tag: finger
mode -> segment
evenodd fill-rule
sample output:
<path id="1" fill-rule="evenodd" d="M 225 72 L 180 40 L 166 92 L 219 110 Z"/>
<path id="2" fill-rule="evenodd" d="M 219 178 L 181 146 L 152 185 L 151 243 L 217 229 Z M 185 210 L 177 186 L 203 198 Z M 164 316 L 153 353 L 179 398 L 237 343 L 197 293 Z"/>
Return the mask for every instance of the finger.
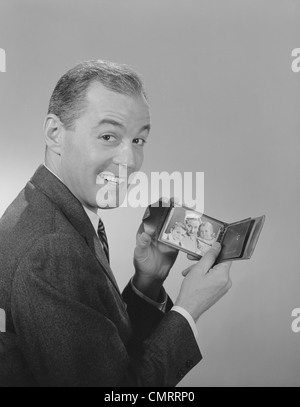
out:
<path id="1" fill-rule="evenodd" d="M 162 197 L 161 198 L 162 206 L 165 207 L 170 207 L 171 203 L 171 198 L 169 197 L 164 197 L 166 196 Z"/>
<path id="2" fill-rule="evenodd" d="M 148 235 L 153 237 L 156 233 L 156 229 L 149 225 L 145 224 L 144 225 L 144 233 L 145 231 Z"/>
<path id="3" fill-rule="evenodd" d="M 232 265 L 232 262 L 223 262 L 214 266 L 212 270 L 214 270 L 216 272 L 223 273 L 227 275 L 229 278 L 230 274 L 230 270 Z"/>
<path id="4" fill-rule="evenodd" d="M 144 229 L 144 223 L 141 223 L 138 230 L 136 235 L 136 239 L 138 239 L 138 236 L 142 234 L 145 230 Z"/>
<path id="5" fill-rule="evenodd" d="M 151 243 L 151 238 L 147 233 L 143 232 L 143 233 L 137 236 L 137 244 L 134 252 L 134 256 L 136 260 L 143 261 L 148 258 L 149 252 L 148 254 L 148 249 Z"/>
<path id="6" fill-rule="evenodd" d="M 195 267 L 193 266 L 189 266 L 188 268 L 183 271 L 182 272 L 182 276 L 186 277 L 192 269 L 193 268 Z"/>
<path id="7" fill-rule="evenodd" d="M 150 246 L 152 240 L 150 235 L 145 232 L 144 232 L 137 236 L 137 246 L 142 249 L 149 247 L 149 244 Z"/>
<path id="8" fill-rule="evenodd" d="M 137 242 L 140 235 L 144 232 L 148 234 L 150 236 L 154 236 L 156 232 L 155 228 L 151 227 L 152 226 L 145 224 L 147 223 L 141 223 L 141 224 L 137 232 L 136 238 L 136 242 Z"/>
<path id="9" fill-rule="evenodd" d="M 199 261 L 199 257 L 188 254 L 187 257 L 189 260 L 198 261 Z"/>
<path id="10" fill-rule="evenodd" d="M 220 278 L 224 279 L 224 285 L 226 288 L 226 290 L 229 290 L 232 286 L 232 281 L 230 277 L 230 270 L 232 263 L 233 262 L 223 262 L 225 263 L 220 263 L 213 267 L 213 269 L 211 269 L 210 273 L 215 273 L 215 276 L 219 276 L 217 277 Z"/>
<path id="11" fill-rule="evenodd" d="M 206 274 L 213 266 L 221 250 L 221 244 L 217 242 L 215 242 L 211 248 L 202 258 L 198 263 L 201 269 L 202 274 Z"/>

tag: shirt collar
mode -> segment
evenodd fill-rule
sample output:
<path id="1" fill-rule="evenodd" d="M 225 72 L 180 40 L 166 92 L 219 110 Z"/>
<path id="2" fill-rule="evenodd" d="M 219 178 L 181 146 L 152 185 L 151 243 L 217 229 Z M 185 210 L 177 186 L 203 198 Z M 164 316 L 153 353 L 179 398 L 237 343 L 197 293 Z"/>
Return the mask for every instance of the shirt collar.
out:
<path id="1" fill-rule="evenodd" d="M 97 213 L 95 213 L 89 209 L 82 205 L 93 226 L 95 230 L 96 234 L 98 234 L 98 227 L 100 218 Z M 63 181 L 59 178 L 57 174 L 56 174 L 51 170 L 50 170 L 48 166 L 44 163 L 44 167 L 50 172 L 63 183 Z"/>
<path id="2" fill-rule="evenodd" d="M 59 176 L 55 173 L 44 163 L 45 164 L 43 164 L 46 169 L 50 172 L 63 183 L 63 181 L 59 178 L 61 177 L 57 177 Z"/>

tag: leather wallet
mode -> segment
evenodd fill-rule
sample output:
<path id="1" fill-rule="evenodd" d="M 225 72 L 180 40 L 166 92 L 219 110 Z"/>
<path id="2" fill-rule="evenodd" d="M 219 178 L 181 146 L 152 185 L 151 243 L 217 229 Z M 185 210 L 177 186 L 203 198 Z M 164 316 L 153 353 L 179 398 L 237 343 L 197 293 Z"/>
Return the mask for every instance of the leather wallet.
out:
<path id="1" fill-rule="evenodd" d="M 146 210 L 143 219 L 144 230 L 151 235 L 153 239 L 191 255 L 200 259 L 209 249 L 215 242 L 220 242 L 222 246 L 221 251 L 216 261 L 218 263 L 226 261 L 250 259 L 255 249 L 257 242 L 265 221 L 265 215 L 254 218 L 249 218 L 233 223 L 227 223 L 198 212 L 183 206 L 178 206 L 173 203 L 166 203 L 160 200 L 154 204 L 149 205 Z"/>

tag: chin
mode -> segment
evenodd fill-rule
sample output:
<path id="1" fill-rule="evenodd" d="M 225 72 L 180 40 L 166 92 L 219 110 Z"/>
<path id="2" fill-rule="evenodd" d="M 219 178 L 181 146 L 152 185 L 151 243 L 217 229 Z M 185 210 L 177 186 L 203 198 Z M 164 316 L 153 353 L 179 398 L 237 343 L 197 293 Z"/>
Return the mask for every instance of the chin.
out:
<path id="1" fill-rule="evenodd" d="M 100 209 L 113 209 L 117 208 L 122 205 L 126 198 L 127 194 L 128 188 L 125 187 L 121 188 L 114 186 L 106 185 L 105 188 L 100 188 L 96 193 L 96 206 Z"/>
<path id="2" fill-rule="evenodd" d="M 113 209 L 117 208 L 122 205 L 122 202 L 119 202 L 118 198 L 114 199 L 108 200 L 103 201 L 105 202 L 99 201 L 96 202 L 96 206 L 100 209 Z"/>

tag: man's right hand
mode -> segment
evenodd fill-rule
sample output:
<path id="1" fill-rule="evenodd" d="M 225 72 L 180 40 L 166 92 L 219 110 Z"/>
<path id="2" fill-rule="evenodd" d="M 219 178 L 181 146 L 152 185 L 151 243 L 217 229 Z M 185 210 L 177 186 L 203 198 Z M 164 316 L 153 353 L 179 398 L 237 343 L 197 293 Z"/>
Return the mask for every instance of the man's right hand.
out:
<path id="1" fill-rule="evenodd" d="M 225 262 L 213 266 L 221 250 L 221 246 L 219 243 L 215 243 L 211 249 L 205 254 L 197 264 L 191 266 L 182 273 L 185 277 L 178 297 L 176 301 L 175 305 L 179 306 L 186 310 L 193 317 L 195 321 L 207 310 L 224 296 L 231 287 L 232 284 L 229 273 L 231 265 L 231 262 Z"/>

